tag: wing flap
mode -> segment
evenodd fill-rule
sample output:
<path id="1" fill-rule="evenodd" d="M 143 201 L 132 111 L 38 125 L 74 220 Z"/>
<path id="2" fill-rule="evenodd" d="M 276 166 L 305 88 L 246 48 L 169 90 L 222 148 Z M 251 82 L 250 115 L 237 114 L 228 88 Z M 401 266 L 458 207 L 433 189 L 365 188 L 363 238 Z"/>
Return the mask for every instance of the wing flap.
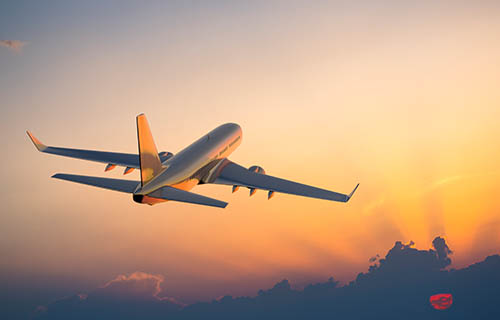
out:
<path id="1" fill-rule="evenodd" d="M 78 175 L 68 174 L 56 174 L 51 177 L 54 178 L 69 181 L 102 188 L 121 192 L 130 193 L 134 193 L 137 187 L 141 183 L 138 181 L 127 180 L 106 178 Z"/>
<path id="2" fill-rule="evenodd" d="M 342 202 L 347 202 L 351 197 L 357 187 L 348 195 L 327 190 L 299 183 L 275 177 L 269 175 L 252 172 L 245 168 L 235 163 L 228 160 L 226 164 L 221 168 L 217 177 L 212 183 L 218 184 L 243 186 L 247 187 L 272 191 L 296 195 L 327 200 Z"/>
<path id="3" fill-rule="evenodd" d="M 149 196 L 162 199 L 181 202 L 203 205 L 224 208 L 226 207 L 228 203 L 215 199 L 183 190 L 168 186 L 165 186 L 147 195 Z"/>

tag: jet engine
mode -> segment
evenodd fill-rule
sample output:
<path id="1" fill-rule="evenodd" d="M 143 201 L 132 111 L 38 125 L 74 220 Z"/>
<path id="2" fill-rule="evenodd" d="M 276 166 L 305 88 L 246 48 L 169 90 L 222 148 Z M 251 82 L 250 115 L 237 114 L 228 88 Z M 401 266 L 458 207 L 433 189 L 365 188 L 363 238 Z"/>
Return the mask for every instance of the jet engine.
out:
<path id="1" fill-rule="evenodd" d="M 262 167 L 256 165 L 249 167 L 249 171 L 261 174 L 265 174 L 265 170 Z M 249 188 L 250 191 L 249 196 L 251 196 L 255 194 L 257 190 L 258 189 L 253 188 Z"/>
<path id="2" fill-rule="evenodd" d="M 250 167 L 249 168 L 248 170 L 252 172 L 260 173 L 261 174 L 265 174 L 265 170 L 262 167 L 255 165 Z"/>
<path id="3" fill-rule="evenodd" d="M 160 161 L 163 162 L 172 157 L 174 153 L 163 151 L 159 153 L 158 154 L 159 158 L 160 156 Z"/>

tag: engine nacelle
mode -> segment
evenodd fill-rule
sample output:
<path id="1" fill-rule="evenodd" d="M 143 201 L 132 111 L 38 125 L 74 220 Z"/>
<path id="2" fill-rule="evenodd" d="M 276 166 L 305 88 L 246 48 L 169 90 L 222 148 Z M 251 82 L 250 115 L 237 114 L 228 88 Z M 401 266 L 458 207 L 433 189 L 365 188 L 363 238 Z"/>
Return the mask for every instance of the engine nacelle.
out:
<path id="1" fill-rule="evenodd" d="M 135 169 L 132 167 L 126 167 L 124 170 L 123 175 L 125 175 L 130 173 Z"/>
<path id="2" fill-rule="evenodd" d="M 103 171 L 107 172 L 115 168 L 116 166 L 116 164 L 109 163 L 105 168 L 105 170 Z"/>
<path id="3" fill-rule="evenodd" d="M 262 167 L 255 165 L 248 168 L 249 171 L 261 174 L 265 174 L 265 170 Z M 250 196 L 254 195 L 257 190 L 258 189 L 253 188 L 249 188 L 250 192 L 249 191 L 249 196 Z"/>
<path id="4" fill-rule="evenodd" d="M 163 162 L 167 160 L 173 156 L 173 153 L 164 151 L 160 152 L 158 154 L 159 157 L 161 162 Z"/>
<path id="5" fill-rule="evenodd" d="M 265 174 L 265 170 L 262 167 L 255 165 L 250 167 L 249 168 L 248 170 L 252 172 L 260 173 L 261 174 Z"/>

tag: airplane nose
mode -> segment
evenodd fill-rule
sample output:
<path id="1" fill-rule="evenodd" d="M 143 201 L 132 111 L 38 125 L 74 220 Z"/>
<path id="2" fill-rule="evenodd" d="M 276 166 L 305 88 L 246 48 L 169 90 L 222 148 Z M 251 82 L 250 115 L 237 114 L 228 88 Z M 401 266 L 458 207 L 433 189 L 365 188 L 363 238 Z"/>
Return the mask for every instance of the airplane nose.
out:
<path id="1" fill-rule="evenodd" d="M 234 123 L 230 123 L 230 125 L 233 131 L 236 132 L 241 132 L 241 128 L 238 124 Z"/>
<path id="2" fill-rule="evenodd" d="M 228 123 L 227 126 L 232 129 L 235 130 L 241 129 L 240 128 L 240 126 L 238 124 L 234 123 Z"/>

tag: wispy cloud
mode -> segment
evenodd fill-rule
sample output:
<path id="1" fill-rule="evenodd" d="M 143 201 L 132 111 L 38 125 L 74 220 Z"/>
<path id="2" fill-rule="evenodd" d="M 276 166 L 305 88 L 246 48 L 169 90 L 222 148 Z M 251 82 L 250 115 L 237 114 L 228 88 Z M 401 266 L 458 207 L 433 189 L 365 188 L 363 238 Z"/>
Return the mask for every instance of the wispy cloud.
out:
<path id="1" fill-rule="evenodd" d="M 161 290 L 161 285 L 164 281 L 164 277 L 160 275 L 151 274 L 143 272 L 137 271 L 128 275 L 120 275 L 107 283 L 99 289 L 100 293 L 108 296 L 123 297 L 151 297 L 155 299 L 168 301 L 177 304 L 181 304 L 174 299 L 169 297 L 160 297 Z"/>
<path id="2" fill-rule="evenodd" d="M 0 40 L 0 45 L 8 48 L 16 52 L 20 52 L 25 45 L 27 45 L 27 42 L 20 41 L 18 40 Z"/>
<path id="3" fill-rule="evenodd" d="M 177 311 L 185 305 L 178 302 L 174 299 L 160 294 L 162 292 L 161 285 L 164 281 L 163 275 L 151 274 L 138 271 L 133 273 L 120 275 L 106 283 L 102 286 L 85 293 L 80 293 L 58 300 L 47 306 L 40 306 L 36 308 L 34 316 L 40 319 L 112 319 L 116 318 L 123 319 L 158 319 L 158 315 L 169 314 Z M 71 316 L 66 315 L 66 311 L 72 309 Z M 99 315 L 94 314 L 98 310 Z M 140 313 L 143 317 L 137 317 Z M 61 306 L 65 311 L 61 311 Z"/>
<path id="4" fill-rule="evenodd" d="M 496 176 L 500 175 L 500 171 L 490 171 L 486 172 L 471 174 L 455 175 L 444 177 L 434 181 L 420 191 L 415 193 L 413 197 L 420 197 L 445 186 L 463 181 L 464 180 L 482 177 L 487 177 Z"/>

